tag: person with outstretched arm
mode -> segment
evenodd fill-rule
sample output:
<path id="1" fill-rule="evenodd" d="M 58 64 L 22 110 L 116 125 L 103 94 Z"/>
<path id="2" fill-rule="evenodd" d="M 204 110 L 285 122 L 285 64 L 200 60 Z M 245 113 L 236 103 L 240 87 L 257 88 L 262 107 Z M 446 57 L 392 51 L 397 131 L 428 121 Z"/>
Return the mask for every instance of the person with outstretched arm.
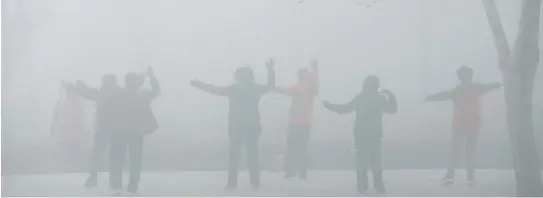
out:
<path id="1" fill-rule="evenodd" d="M 298 83 L 294 85 L 284 88 L 276 88 L 275 92 L 291 97 L 292 101 L 289 111 L 289 127 L 287 136 L 286 163 L 286 173 L 285 178 L 292 178 L 297 176 L 302 179 L 307 179 L 307 149 L 309 140 L 314 106 L 314 100 L 318 92 L 318 62 L 314 59 L 311 63 L 311 70 L 304 68 L 298 70 Z"/>
<path id="2" fill-rule="evenodd" d="M 106 150 L 109 143 L 109 137 L 112 131 L 113 122 L 115 118 L 115 113 L 117 113 L 113 99 L 120 91 L 120 87 L 118 86 L 116 76 L 112 74 L 103 75 L 101 88 L 99 89 L 89 88 L 83 81 L 77 81 L 76 83 L 74 92 L 80 96 L 96 103 L 96 122 L 94 138 L 89 166 L 89 176 L 85 182 L 85 187 L 89 188 L 96 187 L 97 183 L 98 170 L 101 162 L 100 158 Z"/>
<path id="3" fill-rule="evenodd" d="M 114 196 L 122 196 L 122 170 L 124 159 L 128 149 L 130 168 L 130 176 L 127 190 L 129 194 L 134 194 L 138 191 L 142 164 L 144 137 L 149 134 L 155 132 L 159 127 L 151 108 L 151 102 L 160 95 L 161 89 L 158 81 L 155 76 L 152 68 L 149 67 L 145 75 L 133 73 L 128 73 L 125 77 L 125 87 L 114 98 L 114 104 L 117 111 L 117 118 L 113 121 L 114 129 L 111 135 L 110 158 L 110 187 L 113 191 Z M 150 79 L 151 90 L 139 90 L 145 81 L 145 76 Z"/>
<path id="4" fill-rule="evenodd" d="M 461 83 L 453 89 L 431 95 L 425 99 L 429 102 L 446 101 L 451 100 L 454 104 L 452 131 L 452 138 L 450 152 L 450 159 L 445 177 L 442 181 L 442 184 L 453 184 L 455 176 L 455 168 L 458 156 L 462 146 L 466 147 L 466 166 L 468 183 L 473 186 L 475 179 L 475 159 L 478 134 L 481 123 L 481 104 L 480 97 L 485 94 L 500 88 L 502 84 L 498 83 L 483 84 L 473 82 L 473 77 L 474 73 L 472 69 L 463 65 L 457 72 L 457 76 Z"/>
<path id="5" fill-rule="evenodd" d="M 324 107 L 331 111 L 342 114 L 347 114 L 355 111 L 356 117 L 354 131 L 356 154 L 357 180 L 357 188 L 359 192 L 363 194 L 367 191 L 368 187 L 367 168 L 369 159 L 373 175 L 374 187 L 377 192 L 382 194 L 386 193 L 381 166 L 381 146 L 383 133 L 382 118 L 385 113 L 394 115 L 397 111 L 397 104 L 395 95 L 391 91 L 385 90 L 379 92 L 379 79 L 375 76 L 368 76 L 365 80 L 363 86 L 363 91 L 353 98 L 349 103 L 340 105 L 338 104 L 332 104 L 327 101 L 323 101 Z"/>
<path id="6" fill-rule="evenodd" d="M 254 189 L 258 189 L 260 185 L 260 174 L 258 158 L 258 141 L 261 131 L 261 125 L 259 109 L 259 102 L 262 95 L 273 90 L 275 85 L 274 61 L 271 59 L 267 63 L 268 81 L 266 85 L 260 85 L 254 82 L 254 78 L 252 69 L 245 67 L 238 68 L 235 72 L 236 83 L 228 86 L 216 86 L 207 84 L 197 80 L 191 81 L 191 85 L 203 91 L 216 95 L 227 97 L 229 100 L 229 127 L 228 131 L 230 142 L 230 153 L 227 189 L 233 189 L 237 187 L 238 167 L 242 147 L 245 147 L 250 176 L 251 185 Z"/>

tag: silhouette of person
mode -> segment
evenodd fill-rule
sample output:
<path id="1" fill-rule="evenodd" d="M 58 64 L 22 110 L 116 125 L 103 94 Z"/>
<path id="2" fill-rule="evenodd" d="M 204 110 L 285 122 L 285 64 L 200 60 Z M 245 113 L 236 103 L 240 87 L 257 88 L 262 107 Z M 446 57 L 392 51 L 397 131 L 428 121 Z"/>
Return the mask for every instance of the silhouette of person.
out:
<path id="1" fill-rule="evenodd" d="M 233 189 L 237 187 L 238 171 L 238 164 L 240 159 L 241 149 L 243 145 L 246 152 L 250 175 L 251 186 L 255 189 L 259 188 L 260 184 L 260 174 L 258 158 L 258 141 L 261 131 L 261 125 L 259 109 L 260 96 L 273 90 L 275 85 L 274 61 L 271 58 L 267 64 L 267 85 L 260 85 L 255 83 L 252 69 L 245 67 L 238 68 L 235 72 L 236 83 L 228 86 L 223 87 L 206 84 L 198 80 L 191 81 L 191 85 L 203 91 L 213 94 L 229 98 L 229 126 L 230 152 L 227 189 Z"/>
<path id="2" fill-rule="evenodd" d="M 275 92 L 291 97 L 292 101 L 289 112 L 289 126 L 287 138 L 286 160 L 285 161 L 286 173 L 285 178 L 292 178 L 298 176 L 302 179 L 307 179 L 307 150 L 310 134 L 314 104 L 314 99 L 318 92 L 318 64 L 316 60 L 311 61 L 311 71 L 305 68 L 298 70 L 298 83 L 286 88 L 276 88 Z"/>
<path id="3" fill-rule="evenodd" d="M 97 175 L 100 163 L 100 159 L 107 147 L 109 142 L 109 137 L 112 132 L 113 124 L 110 122 L 114 121 L 115 113 L 117 112 L 115 108 L 117 106 L 113 102 L 113 98 L 120 92 L 120 88 L 117 84 L 116 75 L 109 74 L 104 76 L 103 75 L 101 89 L 88 88 L 86 84 L 81 81 L 76 81 L 75 93 L 84 98 L 92 101 L 96 103 L 96 125 L 94 138 L 89 166 L 89 176 L 86 180 L 85 187 L 91 188 L 97 186 Z"/>
<path id="4" fill-rule="evenodd" d="M 475 164 L 475 159 L 477 143 L 478 133 L 481 123 L 481 104 L 480 97 L 485 94 L 493 90 L 499 89 L 502 85 L 498 83 L 484 84 L 472 82 L 474 73 L 472 69 L 463 65 L 462 67 L 457 70 L 457 76 L 461 83 L 453 89 L 431 95 L 426 98 L 427 101 L 441 101 L 452 100 L 454 106 L 453 121 L 453 129 L 450 155 L 450 159 L 446 174 L 441 184 L 450 184 L 454 182 L 455 173 L 455 167 L 459 151 L 464 144 L 466 151 L 467 177 L 470 185 L 474 184 Z"/>
<path id="5" fill-rule="evenodd" d="M 119 111 L 118 117 L 114 121 L 115 131 L 111 134 L 110 161 L 110 187 L 113 191 L 114 196 L 122 196 L 122 169 L 125 156 L 128 149 L 130 168 L 130 176 L 127 190 L 129 194 L 134 194 L 138 191 L 142 164 L 144 137 L 146 135 L 155 132 L 159 127 L 151 108 L 150 104 L 160 94 L 161 90 L 159 83 L 151 67 L 148 67 L 146 75 L 132 73 L 128 73 L 125 77 L 125 88 L 121 89 L 115 98 L 115 103 L 117 111 Z M 151 90 L 140 90 L 145 80 L 145 75 L 149 78 L 151 86 Z"/>
<path id="6" fill-rule="evenodd" d="M 388 90 L 378 91 L 380 84 L 379 79 L 375 76 L 368 76 L 365 80 L 363 86 L 363 91 L 353 98 L 349 103 L 341 105 L 335 104 L 331 104 L 327 101 L 323 101 L 324 107 L 334 112 L 342 114 L 347 114 L 354 111 L 356 112 L 356 117 L 354 131 L 356 154 L 357 178 L 357 188 L 360 193 L 365 193 L 368 188 L 367 167 L 368 159 L 371 164 L 374 182 L 374 187 L 378 192 L 382 194 L 386 193 L 385 187 L 382 174 L 381 163 L 381 147 L 383 130 L 382 119 L 384 113 L 393 114 L 397 113 L 397 107 L 396 98 L 394 94 Z"/>
<path id="7" fill-rule="evenodd" d="M 57 128 L 52 131 L 53 135 L 58 135 L 60 139 L 60 144 L 66 156 L 67 161 L 71 167 L 76 169 L 80 167 L 82 161 L 81 157 L 83 154 L 83 148 L 81 147 L 85 128 L 84 125 L 84 107 L 81 99 L 74 91 L 74 85 L 69 83 L 63 82 L 63 86 L 65 94 L 64 100 L 60 99 L 57 103 L 54 115 L 54 122 Z"/>

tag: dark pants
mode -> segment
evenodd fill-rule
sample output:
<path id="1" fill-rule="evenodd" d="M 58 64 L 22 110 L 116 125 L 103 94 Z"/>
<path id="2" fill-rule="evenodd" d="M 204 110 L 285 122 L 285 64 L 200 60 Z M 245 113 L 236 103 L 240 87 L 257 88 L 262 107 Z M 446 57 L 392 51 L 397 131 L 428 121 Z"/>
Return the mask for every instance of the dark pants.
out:
<path id="1" fill-rule="evenodd" d="M 478 135 L 476 131 L 461 132 L 455 131 L 452 136 L 452 140 L 450 148 L 450 159 L 447 170 L 446 178 L 453 178 L 455 174 L 455 170 L 457 162 L 463 146 L 465 146 L 465 153 L 467 176 L 468 180 L 473 180 L 475 172 L 475 159 L 477 144 Z"/>
<path id="2" fill-rule="evenodd" d="M 136 192 L 139 184 L 142 165 L 143 139 L 143 135 L 113 135 L 111 139 L 110 166 L 110 187 L 115 190 L 122 188 L 122 175 L 123 165 L 127 150 L 128 150 L 129 154 L 130 170 L 130 176 L 128 188 L 127 190 L 130 192 Z"/>
<path id="3" fill-rule="evenodd" d="M 260 175 L 258 155 L 258 143 L 259 133 L 244 133 L 230 136 L 230 156 L 228 178 L 228 186 L 233 187 L 237 187 L 238 173 L 238 166 L 240 158 L 242 145 L 244 146 L 247 157 L 248 166 L 250 175 L 250 182 L 253 187 L 258 188 L 260 184 Z"/>
<path id="4" fill-rule="evenodd" d="M 357 178 L 357 186 L 360 191 L 364 191 L 368 188 L 367 167 L 369 163 L 371 166 L 371 170 L 373 175 L 374 185 L 375 188 L 384 188 L 382 172 L 381 163 L 381 147 L 382 141 L 381 137 L 355 137 L 356 156 Z"/>
<path id="5" fill-rule="evenodd" d="M 102 161 L 101 159 L 108 146 L 109 140 L 109 138 L 106 133 L 102 132 L 97 132 L 95 135 L 92 150 L 89 166 L 89 177 L 94 178 L 96 178 Z"/>
<path id="6" fill-rule="evenodd" d="M 291 124 L 289 127 L 289 131 L 287 137 L 287 149 L 286 156 L 285 165 L 287 176 L 294 176 L 298 174 L 300 177 L 305 178 L 307 175 L 307 151 L 308 143 L 310 135 L 310 125 Z"/>

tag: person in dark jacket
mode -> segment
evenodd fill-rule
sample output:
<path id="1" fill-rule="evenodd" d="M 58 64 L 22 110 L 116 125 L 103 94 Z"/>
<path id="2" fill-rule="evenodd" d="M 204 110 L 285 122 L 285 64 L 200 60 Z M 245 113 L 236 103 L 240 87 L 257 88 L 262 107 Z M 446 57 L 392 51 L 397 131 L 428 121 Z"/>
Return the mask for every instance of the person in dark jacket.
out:
<path id="1" fill-rule="evenodd" d="M 355 111 L 356 117 L 354 131 L 356 154 L 357 178 L 357 188 L 360 193 L 364 193 L 368 190 L 367 172 L 368 158 L 371 166 L 374 182 L 374 187 L 379 193 L 383 194 L 386 192 L 383 179 L 381 165 L 381 146 L 383 133 L 382 118 L 384 113 L 393 114 L 397 113 L 397 107 L 396 98 L 393 93 L 387 90 L 379 91 L 379 79 L 375 76 L 369 76 L 364 80 L 363 90 L 347 104 L 341 105 L 335 104 L 331 104 L 327 101 L 323 101 L 324 107 L 334 112 L 345 114 Z"/>
<path id="2" fill-rule="evenodd" d="M 275 84 L 274 61 L 270 60 L 267 64 L 268 74 L 267 85 L 260 85 L 255 83 L 252 70 L 247 67 L 238 68 L 235 73 L 237 83 L 224 87 L 209 85 L 197 80 L 191 81 L 191 85 L 203 91 L 229 98 L 229 126 L 230 150 L 230 158 L 227 189 L 232 189 L 237 187 L 238 165 L 242 146 L 245 146 L 249 168 L 251 185 L 256 189 L 260 187 L 260 177 L 258 161 L 258 141 L 261 131 L 261 126 L 259 108 L 259 103 L 261 95 L 273 90 Z"/>
<path id="3" fill-rule="evenodd" d="M 112 128 L 112 122 L 116 113 L 115 109 L 116 105 L 113 104 L 112 98 L 118 93 L 120 89 L 117 83 L 116 76 L 111 74 L 108 74 L 102 77 L 102 84 L 100 89 L 89 88 L 86 84 L 81 81 L 76 81 L 75 93 L 84 98 L 92 101 L 96 103 L 96 125 L 94 139 L 89 166 L 89 176 L 85 183 L 85 187 L 91 188 L 97 186 L 97 175 L 100 163 L 100 158 L 108 146 L 109 138 Z"/>
<path id="4" fill-rule="evenodd" d="M 114 121 L 114 130 L 111 136 L 110 159 L 110 187 L 113 191 L 114 196 L 122 196 L 122 169 L 125 156 L 128 149 L 130 166 L 130 177 L 127 189 L 129 194 L 133 194 L 137 192 L 139 185 L 142 164 L 144 136 L 158 130 L 158 124 L 155 118 L 150 105 L 153 100 L 158 97 L 161 91 L 158 81 L 151 67 L 149 67 L 145 75 L 130 73 L 125 76 L 125 88 L 121 90 L 114 98 L 118 117 Z M 140 90 L 145 80 L 146 75 L 150 80 L 151 90 Z"/>

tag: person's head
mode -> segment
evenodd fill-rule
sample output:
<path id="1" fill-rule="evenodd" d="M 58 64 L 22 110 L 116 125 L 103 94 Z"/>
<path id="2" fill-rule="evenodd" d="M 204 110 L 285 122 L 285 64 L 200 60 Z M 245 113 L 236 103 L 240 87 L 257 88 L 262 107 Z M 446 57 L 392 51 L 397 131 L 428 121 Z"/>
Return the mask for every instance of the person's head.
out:
<path id="1" fill-rule="evenodd" d="M 366 92 L 377 92 L 380 87 L 380 82 L 377 76 L 372 75 L 365 78 L 363 85 L 363 91 Z"/>
<path id="2" fill-rule="evenodd" d="M 254 81 L 254 77 L 252 69 L 248 67 L 239 67 L 235 72 L 235 78 L 238 83 L 251 83 Z"/>
<path id="3" fill-rule="evenodd" d="M 298 81 L 301 82 L 308 82 L 310 79 L 310 73 L 308 69 L 306 68 L 302 68 L 297 71 L 298 77 Z"/>
<path id="4" fill-rule="evenodd" d="M 111 74 L 106 74 L 108 75 L 104 75 L 102 79 L 102 87 L 115 87 L 119 86 L 117 84 L 117 80 L 115 75 Z"/>
<path id="5" fill-rule="evenodd" d="M 471 83 L 473 79 L 474 72 L 473 69 L 465 66 L 463 66 L 457 70 L 457 76 L 461 83 Z"/>
<path id="6" fill-rule="evenodd" d="M 134 89 L 136 90 L 140 88 L 144 83 L 144 77 L 143 75 L 131 72 L 131 73 L 126 74 L 125 79 L 125 87 L 128 89 Z"/>
<path id="7" fill-rule="evenodd" d="M 75 85 L 70 83 L 66 83 L 65 86 L 65 91 L 67 100 L 69 98 L 74 98 L 78 95 L 75 92 Z"/>

